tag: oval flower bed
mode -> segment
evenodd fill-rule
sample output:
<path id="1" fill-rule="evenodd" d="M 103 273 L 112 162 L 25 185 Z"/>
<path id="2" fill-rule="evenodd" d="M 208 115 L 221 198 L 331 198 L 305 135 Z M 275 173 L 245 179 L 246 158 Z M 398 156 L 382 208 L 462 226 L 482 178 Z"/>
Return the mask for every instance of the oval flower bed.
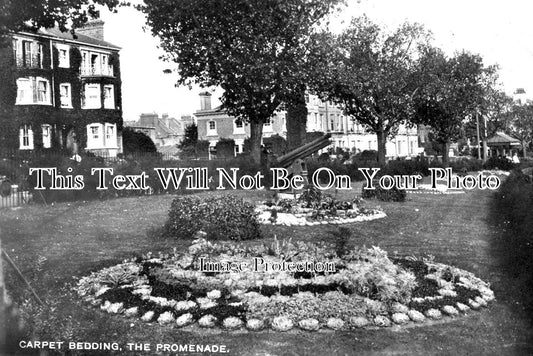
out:
<path id="1" fill-rule="evenodd" d="M 276 202 L 266 202 L 257 206 L 255 210 L 258 214 L 257 219 L 262 224 L 311 226 L 323 224 L 342 224 L 372 220 L 386 217 L 386 214 L 380 209 L 371 209 L 364 207 L 361 199 L 355 199 L 352 201 L 340 201 L 328 195 L 323 195 L 319 191 L 312 189 L 308 189 L 296 199 L 282 199 Z"/>
<path id="2" fill-rule="evenodd" d="M 270 245 L 257 248 L 246 248 L 228 244 L 215 244 L 199 238 L 190 247 L 188 253 L 154 257 L 150 255 L 101 270 L 81 279 L 75 289 L 84 300 L 106 312 L 179 327 L 195 324 L 205 328 L 219 327 L 230 330 L 244 328 L 255 331 L 269 328 L 279 331 L 286 331 L 295 328 L 310 331 L 326 328 L 338 330 L 366 327 L 384 327 L 451 317 L 485 306 L 495 298 L 488 284 L 466 271 L 442 264 L 416 259 L 390 259 L 384 250 L 375 247 L 368 249 L 355 249 L 339 257 L 332 248 L 322 245 L 276 241 Z"/>

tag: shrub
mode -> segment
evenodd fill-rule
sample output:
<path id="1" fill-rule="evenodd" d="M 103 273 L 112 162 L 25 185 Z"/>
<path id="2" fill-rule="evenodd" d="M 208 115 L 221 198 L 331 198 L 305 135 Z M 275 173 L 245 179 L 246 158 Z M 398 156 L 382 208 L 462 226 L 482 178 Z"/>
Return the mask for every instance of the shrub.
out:
<path id="1" fill-rule="evenodd" d="M 124 154 L 134 153 L 139 152 L 145 153 L 149 152 L 152 153 L 156 153 L 157 149 L 154 143 L 151 138 L 142 132 L 138 132 L 133 129 L 129 127 L 124 127 L 122 134 L 123 146 L 123 150 Z"/>
<path id="2" fill-rule="evenodd" d="M 462 158 L 450 162 L 450 166 L 454 172 L 464 172 L 462 173 L 470 172 L 479 171 L 483 169 L 483 164 L 481 160 L 473 158 Z"/>
<path id="3" fill-rule="evenodd" d="M 374 179 L 373 184 L 375 188 L 374 190 L 366 189 L 366 183 L 362 189 L 362 197 L 366 199 L 375 198 L 382 201 L 390 201 L 401 202 L 405 201 L 406 197 L 406 190 L 395 187 L 391 188 L 392 189 L 387 190 L 383 188 L 379 185 L 379 179 Z"/>
<path id="4" fill-rule="evenodd" d="M 235 156 L 235 141 L 232 139 L 222 138 L 217 142 L 216 147 L 216 152 L 217 158 L 231 158 Z"/>
<path id="5" fill-rule="evenodd" d="M 520 312 L 529 317 L 533 326 L 533 245 L 531 235 L 533 228 L 533 177 L 518 171 L 513 171 L 503 183 L 498 191 L 494 196 L 491 219 L 494 224 L 498 224 L 501 232 L 492 239 L 492 247 L 493 255 L 499 260 L 498 264 L 503 272 L 507 274 L 510 284 L 518 289 L 522 305 L 526 308 L 525 312 L 520 306 Z"/>
<path id="6" fill-rule="evenodd" d="M 504 157 L 503 158 L 497 157 L 491 157 L 484 163 L 483 168 L 490 170 L 493 169 L 497 169 L 507 171 L 514 169 L 517 165 L 508 159 Z"/>
<path id="7" fill-rule="evenodd" d="M 192 238 L 198 231 L 202 230 L 207 234 L 206 238 L 211 239 L 221 239 L 244 240 L 253 239 L 261 237 L 259 224 L 253 205 L 231 196 L 201 198 L 192 196 L 186 196 L 182 197 L 178 197 L 172 202 L 168 219 L 164 227 L 164 231 L 166 236 L 177 238 Z"/>

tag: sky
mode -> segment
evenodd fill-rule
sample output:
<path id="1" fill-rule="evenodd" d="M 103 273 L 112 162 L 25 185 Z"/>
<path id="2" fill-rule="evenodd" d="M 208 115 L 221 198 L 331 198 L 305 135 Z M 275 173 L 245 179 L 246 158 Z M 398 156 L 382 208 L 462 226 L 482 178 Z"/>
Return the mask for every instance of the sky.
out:
<path id="1" fill-rule="evenodd" d="M 347 0 L 348 4 L 344 10 L 331 19 L 331 26 L 334 31 L 340 30 L 347 25 L 350 19 L 364 14 L 372 20 L 387 29 L 393 30 L 405 21 L 420 23 L 433 33 L 434 43 L 451 55 L 456 51 L 465 50 L 482 55 L 486 65 L 498 64 L 500 68 L 500 80 L 506 93 L 511 94 L 518 88 L 524 88 L 528 98 L 533 98 L 533 23 L 530 19 L 533 4 L 531 0 L 395 0 Z M 164 74 L 162 70 L 173 67 L 158 58 L 164 53 L 158 48 L 159 40 L 153 37 L 148 29 L 142 30 L 145 23 L 144 15 L 131 8 L 122 8 L 115 14 L 102 11 L 101 17 L 105 22 L 105 40 L 121 47 L 121 61 L 124 121 L 137 120 L 141 113 L 156 112 L 160 114 L 165 113 L 177 118 L 194 113 L 199 107 L 199 96 L 200 88 L 175 87 L 176 74 Z M 220 91 L 215 91 L 212 105 L 216 105 Z"/>

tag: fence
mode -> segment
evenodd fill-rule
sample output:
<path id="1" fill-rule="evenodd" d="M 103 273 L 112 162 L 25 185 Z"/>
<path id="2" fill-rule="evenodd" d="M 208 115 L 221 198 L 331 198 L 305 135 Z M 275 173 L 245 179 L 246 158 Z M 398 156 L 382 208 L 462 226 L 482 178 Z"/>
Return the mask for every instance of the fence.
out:
<path id="1" fill-rule="evenodd" d="M 83 162 L 89 162 L 96 166 L 111 165 L 115 165 L 121 162 L 175 162 L 177 157 L 170 153 L 148 153 L 140 152 L 112 157 L 105 154 L 100 154 L 96 156 L 92 154 L 79 155 L 73 156 L 61 151 L 5 151 L 0 151 L 0 208 L 10 208 L 20 206 L 30 202 L 36 200 L 46 203 L 46 200 L 41 191 L 36 191 L 32 189 L 33 185 L 30 179 L 29 170 L 30 167 L 52 167 L 65 165 L 65 161 L 71 161 L 74 165 L 79 165 Z"/>
<path id="2" fill-rule="evenodd" d="M 62 152 L 48 151 L 16 151 L 6 152 L 0 150 L 0 208 L 15 207 L 31 202 L 49 204 L 53 202 L 104 199 L 126 196 L 161 194 L 171 193 L 176 194 L 186 194 L 185 183 L 176 189 L 163 187 L 153 169 L 157 167 L 165 168 L 170 167 L 205 167 L 210 172 L 216 172 L 216 168 L 239 168 L 238 178 L 245 174 L 255 174 L 261 168 L 247 157 L 241 156 L 223 159 L 210 160 L 206 159 L 195 159 L 179 160 L 173 153 L 145 153 L 141 152 L 113 157 L 102 155 L 86 154 L 73 156 Z M 114 175 L 138 175 L 143 172 L 148 173 L 147 185 L 151 188 L 146 190 L 124 190 L 116 189 L 111 186 L 105 190 L 95 189 L 98 185 L 98 175 L 90 172 L 95 167 L 109 167 L 114 169 Z M 37 174 L 29 174 L 30 168 L 55 167 L 62 176 L 71 176 L 80 175 L 84 177 L 84 190 L 69 189 L 64 190 L 54 189 L 34 190 Z M 45 187 L 49 187 L 53 178 L 48 174 L 44 174 Z M 218 184 L 216 174 L 214 184 Z"/>

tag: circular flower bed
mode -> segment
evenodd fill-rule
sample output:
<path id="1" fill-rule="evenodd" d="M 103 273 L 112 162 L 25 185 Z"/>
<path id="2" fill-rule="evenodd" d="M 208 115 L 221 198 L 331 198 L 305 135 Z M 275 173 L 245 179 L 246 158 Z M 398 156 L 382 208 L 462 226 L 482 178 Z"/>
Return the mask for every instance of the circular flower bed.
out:
<path id="1" fill-rule="evenodd" d="M 101 270 L 81 279 L 75 289 L 84 300 L 106 312 L 130 318 L 139 318 L 144 321 L 180 327 L 196 324 L 203 328 L 221 327 L 228 330 L 245 329 L 256 331 L 268 328 L 278 331 L 286 331 L 296 328 L 312 332 L 324 328 L 343 330 L 365 327 L 386 327 L 454 317 L 485 306 L 495 298 L 487 283 L 464 270 L 427 260 L 388 257 L 386 252 L 376 247 L 369 249 L 356 249 L 338 256 L 330 246 L 277 240 L 271 244 L 256 248 L 246 248 L 229 244 L 215 244 L 199 238 L 189 248 L 188 253 L 154 256 L 149 255 Z"/>
<path id="2" fill-rule="evenodd" d="M 291 226 L 295 225 L 302 226 L 311 226 L 323 224 L 342 224 L 372 220 L 386 217 L 385 213 L 379 209 L 371 209 L 364 207 L 362 199 L 355 199 L 351 201 L 340 201 L 328 195 L 324 195 L 315 189 L 310 188 L 299 195 L 294 199 L 289 198 L 285 199 L 281 199 L 275 202 L 268 201 L 263 204 L 258 205 L 255 210 L 258 215 L 258 221 L 263 224 L 270 224 Z"/>

